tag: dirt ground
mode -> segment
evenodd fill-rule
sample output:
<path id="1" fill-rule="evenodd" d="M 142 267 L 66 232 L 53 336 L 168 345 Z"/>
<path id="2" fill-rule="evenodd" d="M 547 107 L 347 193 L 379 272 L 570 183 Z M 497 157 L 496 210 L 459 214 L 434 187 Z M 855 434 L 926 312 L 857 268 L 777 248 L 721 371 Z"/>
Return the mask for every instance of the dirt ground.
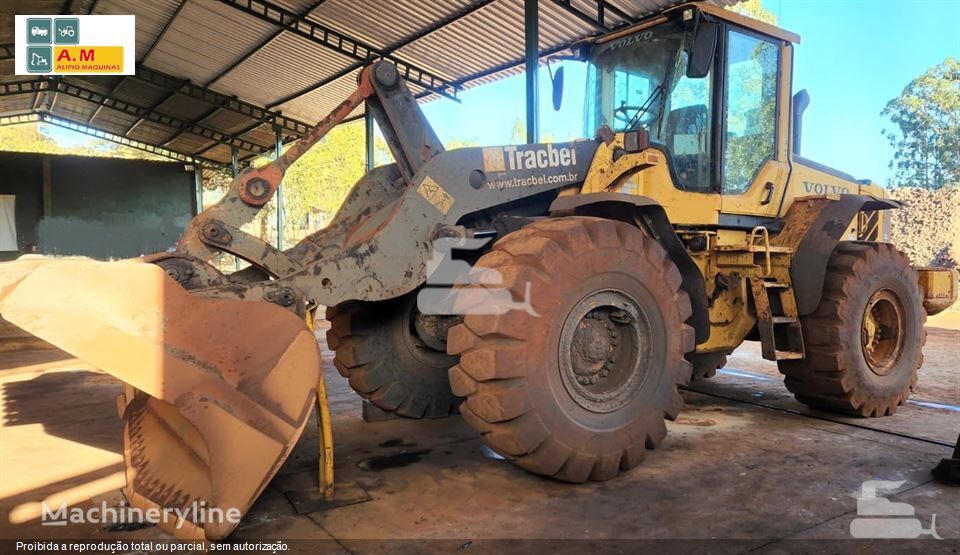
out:
<path id="1" fill-rule="evenodd" d="M 774 364 L 760 358 L 758 345 L 750 343 L 738 350 L 715 378 L 692 385 L 684 394 L 687 407 L 669 427 L 669 436 L 639 467 L 609 482 L 573 485 L 533 476 L 491 456 L 459 417 L 427 421 L 396 419 L 367 424 L 361 417 L 361 402 L 332 367 L 330 351 L 323 352 L 334 421 L 337 496 L 359 502 L 323 511 L 313 502 L 317 480 L 318 442 L 312 422 L 289 460 L 242 522 L 232 540 L 259 538 L 324 540 L 298 546 L 302 552 L 368 553 L 393 552 L 399 540 L 406 551 L 500 552 L 507 546 L 535 551 L 579 552 L 611 545 L 624 554 L 637 551 L 649 540 L 696 540 L 695 546 L 713 551 L 740 552 L 829 551 L 846 551 L 850 544 L 821 544 L 820 540 L 848 540 L 864 480 L 902 481 L 890 498 L 913 506 L 923 528 L 928 529 L 935 513 L 937 534 L 947 540 L 921 539 L 909 545 L 895 539 L 881 545 L 928 553 L 960 549 L 960 489 L 934 483 L 929 470 L 950 453 L 960 431 L 960 321 L 932 319 L 926 353 L 915 395 L 893 416 L 881 419 L 854 419 L 810 410 L 788 395 Z M 116 415 L 117 381 L 55 351 L 0 352 L 0 417 L 0 538 L 164 539 L 166 535 L 156 528 L 127 530 L 89 525 L 40 527 L 39 502 L 120 503 L 119 488 L 123 485 L 121 425 Z M 502 543 L 529 540 L 579 540 L 573 543 Z M 690 543 L 668 544 L 681 551 L 693 549 Z"/>

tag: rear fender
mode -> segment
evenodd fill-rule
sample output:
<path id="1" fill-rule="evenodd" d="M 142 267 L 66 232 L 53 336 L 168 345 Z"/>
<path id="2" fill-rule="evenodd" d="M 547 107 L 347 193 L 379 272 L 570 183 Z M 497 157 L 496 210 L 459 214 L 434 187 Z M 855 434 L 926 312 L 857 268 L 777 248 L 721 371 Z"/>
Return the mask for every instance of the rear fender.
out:
<path id="1" fill-rule="evenodd" d="M 837 244 L 847 232 L 855 216 L 862 211 L 875 211 L 899 208 L 900 203 L 887 199 L 880 199 L 867 195 L 844 195 L 804 197 L 794 201 L 784 218 L 784 224 L 780 233 L 772 239 L 771 244 L 793 247 L 795 253 L 791 262 L 790 273 L 799 314 L 804 315 L 812 313 L 819 305 L 829 260 Z"/>

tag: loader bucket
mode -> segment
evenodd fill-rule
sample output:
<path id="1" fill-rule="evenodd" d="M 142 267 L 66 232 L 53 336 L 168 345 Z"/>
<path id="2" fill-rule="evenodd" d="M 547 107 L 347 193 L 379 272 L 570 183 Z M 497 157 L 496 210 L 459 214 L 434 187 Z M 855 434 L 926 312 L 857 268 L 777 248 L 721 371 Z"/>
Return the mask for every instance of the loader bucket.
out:
<path id="1" fill-rule="evenodd" d="M 274 304 L 206 298 L 187 292 L 155 265 L 133 261 L 104 263 L 85 260 L 32 259 L 0 264 L 0 315 L 14 324 L 129 384 L 121 400 L 127 485 L 124 492 L 131 505 L 143 509 L 159 509 L 161 527 L 179 538 L 215 540 L 227 536 L 285 461 L 304 428 L 319 379 L 320 355 L 316 340 L 298 316 Z"/>

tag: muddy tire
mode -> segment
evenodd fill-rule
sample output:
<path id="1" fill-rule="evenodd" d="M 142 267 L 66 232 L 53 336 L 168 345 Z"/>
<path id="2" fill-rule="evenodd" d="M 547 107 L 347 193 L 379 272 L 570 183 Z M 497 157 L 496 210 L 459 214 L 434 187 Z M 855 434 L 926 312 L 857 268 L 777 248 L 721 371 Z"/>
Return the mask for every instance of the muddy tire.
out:
<path id="1" fill-rule="evenodd" d="M 922 363 L 922 347 L 927 339 L 924 327 L 926 315 L 921 305 L 922 297 L 917 274 L 905 256 L 888 243 L 840 242 L 831 257 L 820 304 L 814 313 L 801 319 L 806 353 L 806 359 L 779 362 L 779 370 L 786 376 L 785 384 L 798 400 L 812 407 L 869 417 L 893 414 L 909 395 L 917 379 L 917 370 Z"/>
<path id="2" fill-rule="evenodd" d="M 715 376 L 717 370 L 724 367 L 727 361 L 728 352 L 712 352 L 710 353 L 688 353 L 686 357 L 693 367 L 691 380 L 707 379 Z"/>
<path id="3" fill-rule="evenodd" d="M 417 295 L 412 293 L 399 298 L 377 302 L 347 302 L 327 309 L 326 317 L 332 324 L 326 335 L 329 348 L 335 351 L 334 365 L 356 392 L 381 409 L 409 418 L 437 418 L 449 415 L 459 401 L 451 391 L 447 375 L 448 368 L 457 362 L 457 358 L 427 345 L 418 337 L 413 321 Z"/>
<path id="4" fill-rule="evenodd" d="M 517 309 L 496 316 L 471 314 L 449 332 L 448 350 L 461 356 L 459 364 L 449 370 L 454 393 L 465 398 L 460 413 L 490 447 L 528 471 L 570 482 L 609 479 L 641 462 L 646 450 L 657 446 L 667 434 L 664 419 L 675 419 L 683 403 L 677 386 L 690 380 L 691 365 L 683 356 L 695 346 L 694 330 L 685 323 L 693 311 L 687 294 L 680 289 L 681 275 L 659 244 L 631 225 L 597 218 L 567 217 L 535 223 L 502 238 L 476 264 L 500 272 L 516 303 L 523 300 L 528 283 L 533 313 Z"/>

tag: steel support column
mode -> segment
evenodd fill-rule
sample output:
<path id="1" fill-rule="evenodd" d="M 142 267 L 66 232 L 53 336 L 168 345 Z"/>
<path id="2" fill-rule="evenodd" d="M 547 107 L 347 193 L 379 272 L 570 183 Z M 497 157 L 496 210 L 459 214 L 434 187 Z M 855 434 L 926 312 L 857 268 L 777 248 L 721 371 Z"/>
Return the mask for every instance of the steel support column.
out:
<path id="1" fill-rule="evenodd" d="M 527 143 L 531 144 L 539 142 L 539 106 L 538 83 L 539 55 L 539 25 L 538 0 L 524 0 L 524 39 L 525 45 L 526 105 L 526 127 Z"/>
<path id="2" fill-rule="evenodd" d="M 277 213 L 276 223 L 277 227 L 277 247 L 280 251 L 284 249 L 284 239 L 283 235 L 284 221 L 283 196 L 283 187 L 281 182 L 276 191 Z M 274 126 L 275 136 L 275 160 L 281 156 L 283 143 L 282 128 Z"/>
<path id="3" fill-rule="evenodd" d="M 203 209 L 202 168 L 202 163 L 198 160 L 194 160 L 193 164 L 195 175 L 196 201 L 196 207 L 194 215 L 198 215 Z"/>
<path id="4" fill-rule="evenodd" d="M 234 179 L 239 175 L 239 169 L 238 150 L 236 146 L 231 146 L 231 177 Z M 235 255 L 234 259 L 235 265 L 233 270 L 238 271 L 241 269 L 240 266 L 239 257 Z"/>
<path id="5" fill-rule="evenodd" d="M 374 141 L 375 137 L 374 124 L 374 120 L 372 114 L 369 110 L 365 110 L 364 116 L 365 130 L 365 161 L 366 171 L 368 172 L 374 169 L 375 165 L 375 148 Z"/>
<path id="6" fill-rule="evenodd" d="M 231 146 L 231 177 L 236 178 L 239 173 L 238 150 L 236 146 Z"/>

